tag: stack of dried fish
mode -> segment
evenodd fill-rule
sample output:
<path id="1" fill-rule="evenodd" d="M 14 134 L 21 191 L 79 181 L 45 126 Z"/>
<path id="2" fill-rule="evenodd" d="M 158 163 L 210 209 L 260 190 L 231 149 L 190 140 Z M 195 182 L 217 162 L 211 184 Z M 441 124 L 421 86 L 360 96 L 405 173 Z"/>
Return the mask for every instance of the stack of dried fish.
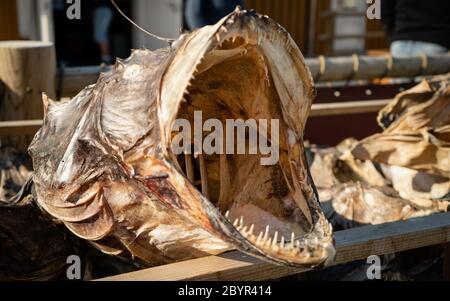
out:
<path id="1" fill-rule="evenodd" d="M 450 195 L 450 94 L 449 75 L 425 81 L 412 89 L 398 95 L 393 102 L 380 112 L 378 119 L 384 131 L 359 142 L 350 138 L 334 148 L 322 149 L 315 147 L 310 148 L 311 172 L 328 216 L 335 226 L 345 229 L 357 225 L 386 223 L 448 210 Z"/>
<path id="2" fill-rule="evenodd" d="M 345 229 L 370 224 L 379 224 L 432 214 L 448 210 L 450 198 L 449 164 L 450 154 L 450 94 L 449 75 L 423 82 L 412 89 L 400 94 L 385 108 L 380 112 L 378 120 L 384 131 L 360 142 L 350 138 L 333 148 L 310 147 L 308 153 L 311 172 L 318 190 L 324 211 L 336 229 Z M 440 246 L 436 246 L 383 257 L 383 269 L 382 276 L 384 280 L 422 280 L 441 279 L 443 251 Z M 367 266 L 365 262 L 355 262 L 304 275 L 305 279 L 320 280 L 367 280 Z"/>

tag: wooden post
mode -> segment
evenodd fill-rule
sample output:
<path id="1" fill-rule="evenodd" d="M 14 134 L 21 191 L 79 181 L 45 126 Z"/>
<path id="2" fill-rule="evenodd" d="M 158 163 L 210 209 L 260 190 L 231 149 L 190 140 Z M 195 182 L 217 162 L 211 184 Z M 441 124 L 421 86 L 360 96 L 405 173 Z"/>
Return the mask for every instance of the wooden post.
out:
<path id="1" fill-rule="evenodd" d="M 47 42 L 54 42 L 55 39 L 54 34 L 53 18 L 52 7 L 52 0 L 38 0 L 38 15 L 40 27 L 40 40 Z"/>
<path id="2" fill-rule="evenodd" d="M 3 88 L 0 97 L 0 121 L 23 120 L 34 120 L 43 118 L 43 111 L 42 92 L 44 92 L 51 98 L 55 99 L 55 88 L 56 60 L 54 47 L 52 43 L 33 41 L 6 41 L 0 43 L 0 78 Z M 32 138 L 30 135 L 26 137 L 14 137 L 2 138 L 2 144 L 10 144 L 22 150 L 26 150 Z"/>

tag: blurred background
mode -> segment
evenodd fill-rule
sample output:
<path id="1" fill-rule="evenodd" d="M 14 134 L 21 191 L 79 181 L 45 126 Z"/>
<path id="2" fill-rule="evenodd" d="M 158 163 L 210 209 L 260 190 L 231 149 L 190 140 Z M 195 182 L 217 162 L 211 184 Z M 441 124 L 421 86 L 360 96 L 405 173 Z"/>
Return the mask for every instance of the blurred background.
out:
<path id="1" fill-rule="evenodd" d="M 128 57 L 131 48 L 146 47 L 150 49 L 157 49 L 165 44 L 150 38 L 135 28 L 114 10 L 109 1 L 81 0 L 81 19 L 69 20 L 65 14 L 70 5 L 64 0 L 1 0 L 0 5 L 0 40 L 10 40 L 25 39 L 51 41 L 56 45 L 58 62 L 70 66 L 81 66 L 97 64 L 103 60 L 107 61 L 115 57 Z M 224 1 L 226 5 L 242 4 L 246 8 L 251 8 L 263 14 L 267 14 L 280 23 L 288 30 L 306 56 L 360 54 L 367 53 L 372 54 L 387 51 L 389 44 L 379 20 L 369 20 L 366 16 L 367 5 L 365 0 L 322 0 L 318 1 L 304 0 L 244 0 L 240 1 Z M 184 0 L 115 0 L 121 9 L 141 26 L 161 36 L 173 38 L 179 36 L 181 30 L 187 30 L 197 23 L 189 20 L 195 17 L 195 6 Z M 106 26 L 109 51 L 103 54 L 98 42 L 103 34 L 98 32 L 99 28 L 105 30 Z M 98 11 L 102 6 L 106 7 L 102 12 Z"/>
<path id="2" fill-rule="evenodd" d="M 450 56 L 446 55 L 450 46 L 450 0 L 434 0 L 432 5 L 423 0 L 316 0 L 114 0 L 123 12 L 143 28 L 157 35 L 167 38 L 177 38 L 183 32 L 214 23 L 235 9 L 236 5 L 267 15 L 285 27 L 306 57 L 317 86 L 316 104 L 325 106 L 314 107 L 306 131 L 306 138 L 315 144 L 334 145 L 350 136 L 359 139 L 380 131 L 376 118 L 378 111 L 397 94 L 415 85 L 421 76 L 443 74 L 450 71 Z M 132 49 L 145 47 L 151 50 L 168 46 L 166 43 L 150 37 L 135 27 L 121 15 L 109 0 L 0 0 L 0 44 L 5 40 L 3 50 L 6 54 L 0 65 L 0 97 L 2 92 L 1 81 L 5 83 L 4 90 L 9 91 L 0 103 L 0 121 L 42 119 L 42 98 L 40 92 L 45 91 L 54 99 L 59 100 L 75 96 L 86 86 L 95 83 L 100 72 L 106 71 L 116 58 L 128 58 Z M 30 40 L 54 43 L 55 55 L 53 48 L 41 53 L 43 59 L 36 59 L 34 46 L 26 46 L 32 59 L 26 60 L 15 51 L 16 45 L 7 43 L 16 40 Z M 38 69 L 40 74 L 11 72 L 10 66 L 17 66 L 22 63 L 21 70 Z M 45 83 L 17 86 L 35 77 L 39 80 L 47 79 Z M 425 56 L 443 53 L 445 57 L 433 59 Z M 25 106 L 12 103 L 25 103 L 23 99 L 28 99 Z M 40 124 L 29 131 L 33 134 Z M 415 57 L 397 59 L 403 55 Z"/>

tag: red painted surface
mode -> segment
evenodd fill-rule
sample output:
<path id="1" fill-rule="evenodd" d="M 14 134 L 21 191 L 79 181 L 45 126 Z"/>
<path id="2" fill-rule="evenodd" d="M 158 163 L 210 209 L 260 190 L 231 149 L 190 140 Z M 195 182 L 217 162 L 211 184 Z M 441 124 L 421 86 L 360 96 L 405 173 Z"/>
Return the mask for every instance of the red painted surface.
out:
<path id="1" fill-rule="evenodd" d="M 376 121 L 378 113 L 369 113 L 367 114 L 348 115 L 317 117 L 309 118 L 308 121 L 304 138 L 314 144 L 333 146 L 348 138 L 352 137 L 360 140 L 376 133 L 382 132 Z M 361 101 L 383 99 L 392 99 L 400 92 L 413 86 L 413 83 L 400 85 L 370 85 L 334 88 L 322 88 L 318 89 L 315 103 L 334 103 L 350 101 Z"/>
<path id="2" fill-rule="evenodd" d="M 376 121 L 377 114 L 369 114 L 347 115 L 319 117 L 309 118 L 306 130 L 305 140 L 307 140 L 314 144 L 334 146 L 347 138 L 353 137 L 360 140 L 376 133 L 382 132 Z"/>

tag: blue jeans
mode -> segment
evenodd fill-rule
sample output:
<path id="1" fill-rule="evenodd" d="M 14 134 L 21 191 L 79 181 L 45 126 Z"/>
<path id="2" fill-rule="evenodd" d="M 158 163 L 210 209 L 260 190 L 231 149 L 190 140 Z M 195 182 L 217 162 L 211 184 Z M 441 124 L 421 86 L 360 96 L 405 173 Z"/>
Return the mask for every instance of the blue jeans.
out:
<path id="1" fill-rule="evenodd" d="M 96 42 L 100 44 L 108 41 L 108 33 L 109 27 L 111 23 L 113 15 L 113 12 L 111 8 L 107 7 L 97 7 L 99 8 L 95 9 L 94 16 L 94 38 Z"/>
<path id="2" fill-rule="evenodd" d="M 448 49 L 440 45 L 432 43 L 416 41 L 394 41 L 391 45 L 391 53 L 393 57 L 398 57 L 415 56 L 424 54 L 427 55 L 440 54 L 445 53 L 449 51 Z"/>

